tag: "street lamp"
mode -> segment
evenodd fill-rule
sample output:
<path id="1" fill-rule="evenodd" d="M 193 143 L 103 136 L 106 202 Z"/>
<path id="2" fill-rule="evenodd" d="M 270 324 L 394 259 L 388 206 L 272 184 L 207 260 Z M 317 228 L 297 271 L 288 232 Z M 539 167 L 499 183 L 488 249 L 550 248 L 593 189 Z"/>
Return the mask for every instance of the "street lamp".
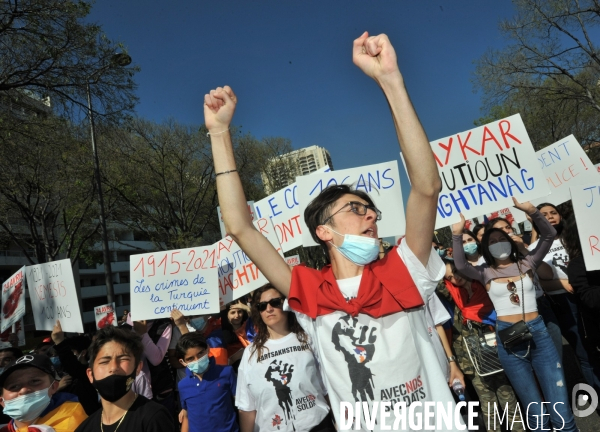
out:
<path id="1" fill-rule="evenodd" d="M 88 114 L 90 125 L 91 140 L 94 165 L 94 172 L 96 184 L 98 192 L 98 202 L 100 210 L 100 216 L 101 232 L 103 255 L 105 279 L 107 292 L 107 304 L 114 303 L 114 290 L 112 278 L 112 271 L 107 232 L 103 197 L 100 172 L 98 155 L 95 136 L 95 127 L 90 86 L 90 79 L 94 76 L 92 75 L 86 80 L 86 86 L 88 105 Z M 111 67 L 125 67 L 131 63 L 131 57 L 124 53 L 119 53 L 112 56 L 108 65 L 94 73 L 97 74 Z"/>

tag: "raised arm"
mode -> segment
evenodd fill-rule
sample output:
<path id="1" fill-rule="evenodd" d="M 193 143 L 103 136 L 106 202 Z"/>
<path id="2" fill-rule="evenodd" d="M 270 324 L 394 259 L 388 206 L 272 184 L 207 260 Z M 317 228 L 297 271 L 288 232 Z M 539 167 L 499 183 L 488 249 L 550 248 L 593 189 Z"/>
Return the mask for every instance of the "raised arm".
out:
<path id="1" fill-rule="evenodd" d="M 260 233 L 255 228 L 248 213 L 246 199 L 239 176 L 237 172 L 229 128 L 237 102 L 237 98 L 229 86 L 213 90 L 205 96 L 204 113 L 206 126 L 210 133 L 216 178 L 219 203 L 226 231 L 241 248 L 276 289 L 288 296 L 291 280 L 291 270 L 268 240 Z"/>
<path id="2" fill-rule="evenodd" d="M 533 251 L 530 251 L 528 256 L 525 259 L 531 263 L 533 269 L 535 270 L 542 264 L 545 257 L 551 247 L 556 234 L 556 230 L 546 219 L 535 206 L 534 206 L 529 202 L 520 203 L 513 197 L 515 207 L 527 213 L 538 228 L 539 232 L 539 240 L 538 244 Z"/>
<path id="3" fill-rule="evenodd" d="M 429 142 L 408 95 L 398 65 L 395 50 L 385 34 L 371 37 L 366 33 L 354 41 L 353 54 L 354 63 L 367 75 L 374 79 L 382 89 L 386 97 L 393 117 L 398 139 L 412 186 L 406 209 L 406 242 L 417 258 L 426 266 L 431 252 L 431 241 L 436 217 L 438 196 L 442 186 Z"/>

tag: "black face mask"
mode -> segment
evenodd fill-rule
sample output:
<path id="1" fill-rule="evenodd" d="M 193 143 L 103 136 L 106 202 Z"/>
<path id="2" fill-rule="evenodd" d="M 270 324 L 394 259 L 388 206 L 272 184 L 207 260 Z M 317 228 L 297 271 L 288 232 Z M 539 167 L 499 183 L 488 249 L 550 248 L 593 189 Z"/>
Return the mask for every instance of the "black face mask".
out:
<path id="1" fill-rule="evenodd" d="M 556 230 L 557 231 L 557 235 L 560 236 L 563 230 L 563 222 L 562 219 L 559 223 L 553 226 Z"/>
<path id="2" fill-rule="evenodd" d="M 127 394 L 135 380 L 136 372 L 135 370 L 131 375 L 126 376 L 113 374 L 108 376 L 103 379 L 99 380 L 94 379 L 93 385 L 96 389 L 102 398 L 109 402 L 115 402 Z"/>

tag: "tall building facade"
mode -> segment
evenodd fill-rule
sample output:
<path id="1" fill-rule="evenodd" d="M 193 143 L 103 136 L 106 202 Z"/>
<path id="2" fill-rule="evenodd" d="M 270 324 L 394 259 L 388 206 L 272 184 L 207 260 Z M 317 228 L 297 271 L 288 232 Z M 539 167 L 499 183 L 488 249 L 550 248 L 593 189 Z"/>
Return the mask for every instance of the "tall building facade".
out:
<path id="1" fill-rule="evenodd" d="M 267 166 L 261 174 L 266 193 L 271 194 L 285 187 L 294 182 L 296 177 L 309 174 L 327 165 L 333 170 L 333 166 L 330 154 L 325 148 L 314 145 L 309 147 L 303 148 L 277 157 L 270 160 Z"/>

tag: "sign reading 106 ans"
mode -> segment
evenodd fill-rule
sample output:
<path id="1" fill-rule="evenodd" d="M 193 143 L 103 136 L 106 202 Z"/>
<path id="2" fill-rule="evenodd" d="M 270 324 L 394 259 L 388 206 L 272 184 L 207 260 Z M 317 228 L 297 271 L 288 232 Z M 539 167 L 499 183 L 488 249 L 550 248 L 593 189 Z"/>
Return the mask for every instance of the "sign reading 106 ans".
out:
<path id="1" fill-rule="evenodd" d="M 169 317 L 172 309 L 178 309 L 185 315 L 197 315 L 219 313 L 219 287 L 218 268 L 215 257 L 215 251 L 213 246 L 205 246 L 178 250 L 162 251 L 130 256 L 130 270 L 131 278 L 130 287 L 131 315 L 133 320 L 138 321 Z"/>
<path id="2" fill-rule="evenodd" d="M 83 333 L 83 327 L 76 288 L 74 281 L 70 259 L 65 259 L 32 266 L 28 266 L 26 272 L 27 282 L 34 318 L 36 330 L 52 330 L 58 319 L 64 331 L 71 332 Z"/>

